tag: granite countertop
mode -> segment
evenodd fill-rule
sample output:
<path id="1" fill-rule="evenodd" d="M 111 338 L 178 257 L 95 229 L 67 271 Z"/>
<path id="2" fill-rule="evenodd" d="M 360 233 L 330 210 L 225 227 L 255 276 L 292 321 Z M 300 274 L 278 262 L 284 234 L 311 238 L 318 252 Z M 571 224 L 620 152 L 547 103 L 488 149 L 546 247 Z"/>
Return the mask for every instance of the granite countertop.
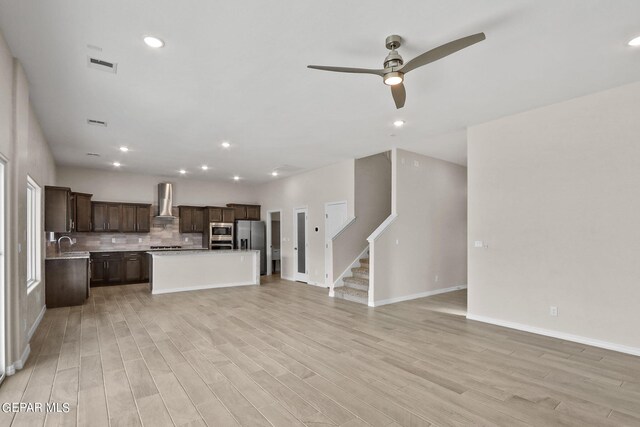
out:
<path id="1" fill-rule="evenodd" d="M 50 260 L 73 259 L 89 259 L 90 255 L 89 251 L 68 251 L 70 252 L 65 252 L 50 254 L 45 257 L 45 260 Z"/>
<path id="2" fill-rule="evenodd" d="M 199 248 L 195 247 L 175 249 L 152 249 L 148 246 L 140 246 L 138 247 L 130 247 L 118 249 L 119 248 L 100 248 L 90 249 L 87 251 L 92 253 L 111 252 L 164 252 L 171 251 L 175 252 L 184 251 L 205 251 L 209 249 L 205 248 Z"/>
<path id="3" fill-rule="evenodd" d="M 248 250 L 235 249 L 231 250 L 212 250 L 194 251 L 190 251 L 193 253 L 188 253 L 188 251 L 180 250 L 173 251 L 169 250 L 161 251 L 151 251 L 147 252 L 154 257 L 171 256 L 181 256 L 204 255 L 219 255 L 226 254 L 247 253 L 245 254 L 259 253 L 259 250 Z"/>

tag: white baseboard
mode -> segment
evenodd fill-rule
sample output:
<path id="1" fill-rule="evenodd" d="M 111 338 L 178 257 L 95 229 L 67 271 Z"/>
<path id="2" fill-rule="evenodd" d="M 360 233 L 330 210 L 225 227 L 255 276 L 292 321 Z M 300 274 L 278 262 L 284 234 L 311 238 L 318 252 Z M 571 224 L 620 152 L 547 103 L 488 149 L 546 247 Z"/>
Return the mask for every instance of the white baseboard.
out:
<path id="1" fill-rule="evenodd" d="M 592 346 L 606 349 L 637 356 L 640 356 L 640 348 L 627 346 L 582 336 L 532 326 L 483 316 L 479 315 L 467 314 L 467 319 L 518 330 L 545 336 Z"/>
<path id="2" fill-rule="evenodd" d="M 6 367 L 5 370 L 5 374 L 8 376 L 14 375 L 17 370 L 21 370 L 24 366 L 30 354 L 30 344 L 27 344 L 20 358 L 21 359 L 16 360 L 13 364 Z"/>
<path id="3" fill-rule="evenodd" d="M 467 288 L 467 285 L 460 285 L 447 288 L 433 290 L 420 293 L 397 297 L 392 298 L 383 300 L 376 301 L 375 300 L 373 304 L 369 304 L 370 307 L 374 307 L 406 301 L 421 298 L 427 297 L 459 290 Z"/>
<path id="4" fill-rule="evenodd" d="M 190 287 L 172 288 L 152 291 L 152 295 L 158 295 L 163 294 L 180 292 L 187 291 L 203 290 L 210 289 L 223 288 L 241 286 L 256 285 L 260 285 L 253 282 L 239 282 L 235 283 L 214 285 L 194 286 Z"/>
<path id="5" fill-rule="evenodd" d="M 45 304 L 42 308 L 42 309 L 31 328 L 29 331 L 27 338 L 27 341 L 30 341 L 33 335 L 37 329 L 46 311 L 46 306 Z"/>

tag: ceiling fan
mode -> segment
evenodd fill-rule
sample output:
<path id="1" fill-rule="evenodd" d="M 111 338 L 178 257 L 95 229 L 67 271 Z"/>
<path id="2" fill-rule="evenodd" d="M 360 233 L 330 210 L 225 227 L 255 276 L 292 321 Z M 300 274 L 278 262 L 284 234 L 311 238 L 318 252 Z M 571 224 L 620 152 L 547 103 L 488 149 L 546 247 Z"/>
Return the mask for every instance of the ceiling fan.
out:
<path id="1" fill-rule="evenodd" d="M 479 33 L 452 41 L 428 51 L 414 58 L 405 64 L 401 56 L 396 50 L 401 46 L 402 38 L 397 35 L 387 36 L 385 44 L 390 51 L 383 63 L 384 69 L 371 69 L 327 66 L 309 65 L 308 68 L 336 72 L 351 73 L 374 74 L 382 77 L 386 85 L 390 86 L 395 104 L 398 110 L 404 106 L 406 98 L 406 91 L 403 83 L 405 74 L 415 69 L 441 59 L 449 55 L 482 41 L 486 38 L 484 33 Z"/>

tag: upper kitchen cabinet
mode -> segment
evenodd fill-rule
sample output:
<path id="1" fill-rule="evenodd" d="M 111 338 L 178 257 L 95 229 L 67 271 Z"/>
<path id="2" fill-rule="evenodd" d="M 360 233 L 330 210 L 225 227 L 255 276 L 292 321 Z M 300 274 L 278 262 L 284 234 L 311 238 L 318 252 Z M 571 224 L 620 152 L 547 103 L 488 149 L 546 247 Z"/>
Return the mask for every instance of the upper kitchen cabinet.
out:
<path id="1" fill-rule="evenodd" d="M 120 231 L 121 221 L 121 204 L 104 202 L 92 202 L 92 217 L 93 231 L 100 232 L 109 232 Z"/>
<path id="2" fill-rule="evenodd" d="M 236 204 L 227 204 L 227 206 L 234 209 L 234 214 L 235 220 L 260 220 L 260 205 Z"/>
<path id="3" fill-rule="evenodd" d="M 91 202 L 92 194 L 71 192 L 71 198 L 72 222 L 71 227 L 72 231 L 79 232 L 88 232 L 92 231 L 91 206 Z"/>
<path id="4" fill-rule="evenodd" d="M 235 219 L 235 209 L 227 207 L 207 207 L 206 210 L 208 215 L 205 222 L 212 222 L 233 223 Z"/>
<path id="5" fill-rule="evenodd" d="M 150 232 L 150 225 L 151 205 L 145 204 L 121 204 L 122 215 L 122 219 L 120 227 L 120 232 L 131 232 L 146 233 Z"/>
<path id="6" fill-rule="evenodd" d="M 45 186 L 45 231 L 50 232 L 68 232 L 72 231 L 71 189 L 64 187 Z"/>
<path id="7" fill-rule="evenodd" d="M 202 233 L 204 230 L 204 207 L 184 206 L 179 206 L 179 231 L 182 233 Z"/>

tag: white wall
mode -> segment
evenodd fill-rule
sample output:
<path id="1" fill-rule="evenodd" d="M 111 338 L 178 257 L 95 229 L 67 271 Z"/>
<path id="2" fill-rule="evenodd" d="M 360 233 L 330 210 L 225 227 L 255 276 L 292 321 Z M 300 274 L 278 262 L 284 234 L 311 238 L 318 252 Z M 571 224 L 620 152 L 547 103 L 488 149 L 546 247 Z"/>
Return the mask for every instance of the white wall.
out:
<path id="1" fill-rule="evenodd" d="M 467 254 L 466 249 L 467 231 L 466 168 L 449 162 L 398 149 L 394 156 L 393 184 L 396 219 L 377 237 L 372 246 L 373 304 L 378 305 L 425 296 L 455 287 L 465 286 L 467 282 Z"/>
<path id="2" fill-rule="evenodd" d="M 597 344 L 640 353 L 640 195 L 640 82 L 508 117 L 470 128 L 468 133 L 469 177 L 469 317 L 490 321 L 509 322 L 520 328 L 538 328 L 550 333 L 570 335 L 592 340 Z M 477 249 L 470 246 L 474 240 L 483 240 L 489 248 Z M 550 306 L 558 306 L 558 317 L 549 316 Z"/>
<path id="3" fill-rule="evenodd" d="M 355 160 L 354 183 L 354 206 L 355 220 L 332 240 L 333 264 L 331 282 L 335 282 L 340 275 L 344 272 L 363 251 L 368 245 L 367 237 L 391 214 L 391 161 L 386 152 Z"/>
<path id="4" fill-rule="evenodd" d="M 70 187 L 73 191 L 93 194 L 93 201 L 108 201 L 150 203 L 157 205 L 158 190 L 157 184 L 163 182 L 173 182 L 173 201 L 174 207 L 180 205 L 213 206 L 224 206 L 228 203 L 257 203 L 255 187 L 241 182 L 211 181 L 137 174 L 123 170 L 111 171 L 63 166 L 59 166 L 57 172 L 57 186 Z"/>
<path id="5" fill-rule="evenodd" d="M 309 234 L 308 260 L 309 282 L 315 284 L 324 284 L 325 266 L 324 249 L 324 206 L 326 202 L 347 201 L 347 213 L 350 217 L 354 215 L 354 160 L 349 160 L 339 163 L 290 177 L 276 180 L 257 187 L 257 192 L 262 209 L 262 217 L 266 222 L 268 210 L 282 210 L 281 223 L 282 232 L 281 251 L 281 269 L 283 278 L 292 280 L 294 275 L 293 246 L 294 237 L 293 232 L 294 208 L 307 206 L 308 210 L 308 226 Z M 317 233 L 314 227 L 318 227 Z"/>
<path id="6" fill-rule="evenodd" d="M 55 167 L 52 155 L 39 127 L 36 117 L 30 105 L 28 83 L 24 71 L 18 62 L 12 56 L 4 40 L 0 34 L 0 153 L 7 165 L 5 241 L 7 269 L 5 273 L 7 326 L 8 343 L 6 363 L 10 365 L 17 361 L 28 347 L 29 331 L 32 330 L 45 304 L 44 291 L 44 269 L 42 269 L 42 282 L 27 295 L 26 281 L 26 185 L 28 174 L 42 187 L 55 184 Z M 41 242 L 44 255 L 44 232 Z M 44 209 L 44 190 L 42 196 L 42 206 Z"/>

